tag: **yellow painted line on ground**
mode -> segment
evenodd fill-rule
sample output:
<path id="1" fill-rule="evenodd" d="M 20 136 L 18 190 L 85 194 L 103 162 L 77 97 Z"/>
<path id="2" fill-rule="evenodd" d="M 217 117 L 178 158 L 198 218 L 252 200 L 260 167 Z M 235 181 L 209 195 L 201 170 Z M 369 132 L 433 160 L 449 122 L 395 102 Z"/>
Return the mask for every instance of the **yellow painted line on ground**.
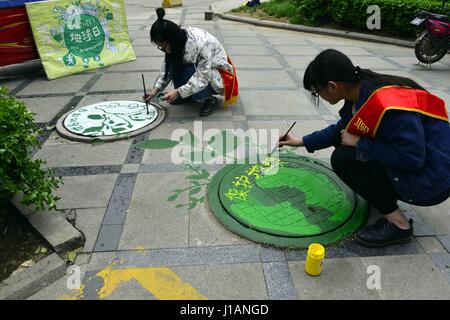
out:
<path id="1" fill-rule="evenodd" d="M 122 283 L 127 282 L 133 279 L 137 280 L 143 287 L 158 299 L 165 300 L 204 300 L 208 299 L 189 284 L 184 282 L 177 274 L 168 268 L 164 267 L 133 268 L 121 269 L 117 269 L 113 270 L 112 267 L 107 267 L 95 275 L 104 279 L 104 285 L 99 291 L 97 296 L 101 299 L 105 299 L 115 291 Z"/>
<path id="2" fill-rule="evenodd" d="M 203 295 L 188 283 L 184 282 L 175 272 L 166 267 L 129 268 L 119 269 L 112 269 L 116 263 L 113 264 L 101 270 L 93 277 L 87 281 L 91 281 L 95 276 L 103 279 L 103 287 L 97 291 L 97 295 L 99 299 L 105 299 L 120 287 L 121 284 L 128 282 L 134 279 L 145 289 L 158 299 L 163 300 L 207 300 L 207 297 Z M 84 295 L 85 285 L 82 285 L 80 289 L 71 292 L 60 296 L 59 300 L 78 300 L 82 299 Z"/>

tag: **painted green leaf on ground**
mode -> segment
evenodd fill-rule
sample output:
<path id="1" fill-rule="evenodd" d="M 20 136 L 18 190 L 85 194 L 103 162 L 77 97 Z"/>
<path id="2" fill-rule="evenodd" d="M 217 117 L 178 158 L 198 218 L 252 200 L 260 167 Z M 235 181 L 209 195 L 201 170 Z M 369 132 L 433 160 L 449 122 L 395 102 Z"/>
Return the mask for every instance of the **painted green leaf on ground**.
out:
<path id="1" fill-rule="evenodd" d="M 96 114 L 92 114 L 87 116 L 89 117 L 87 118 L 95 120 L 99 120 L 103 119 L 103 116 L 101 115 Z"/>
<path id="2" fill-rule="evenodd" d="M 180 142 L 168 139 L 151 139 L 146 141 L 138 143 L 136 146 L 140 148 L 151 149 L 164 149 L 171 148 L 177 145 Z"/>
<path id="3" fill-rule="evenodd" d="M 104 128 L 101 126 L 97 127 L 92 127 L 88 128 L 82 132 L 84 133 L 82 134 L 91 133 L 96 133 L 102 130 Z"/>
<path id="4" fill-rule="evenodd" d="M 231 132 L 227 130 L 225 130 L 221 132 L 220 133 L 213 136 L 208 143 L 209 146 L 218 153 L 222 155 L 235 150 L 242 144 L 242 140 L 240 139 Z"/>

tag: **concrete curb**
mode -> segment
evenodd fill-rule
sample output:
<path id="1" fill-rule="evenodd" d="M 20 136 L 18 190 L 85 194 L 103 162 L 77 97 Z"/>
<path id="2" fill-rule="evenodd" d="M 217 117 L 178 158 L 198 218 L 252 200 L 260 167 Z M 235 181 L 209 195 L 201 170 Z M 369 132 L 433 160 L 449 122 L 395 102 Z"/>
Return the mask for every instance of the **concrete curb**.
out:
<path id="1" fill-rule="evenodd" d="M 84 235 L 77 229 L 70 224 L 59 212 L 41 211 L 36 210 L 33 206 L 26 206 L 20 203 L 21 195 L 15 195 L 10 201 L 23 215 L 28 221 L 43 237 L 53 249 L 56 253 L 51 254 L 33 265 L 29 268 L 9 277 L 0 284 L 0 300 L 20 300 L 25 299 L 62 277 L 66 272 L 66 263 L 60 256 L 83 245 L 85 241 Z"/>
<path id="2" fill-rule="evenodd" d="M 62 255 L 83 245 L 85 241 L 85 237 L 79 230 L 74 227 L 58 212 L 44 211 L 37 211 L 32 207 L 28 207 L 20 203 L 21 197 L 16 195 L 12 198 L 11 202 L 24 216 L 35 229 L 39 232 L 55 251 L 57 254 Z"/>
<path id="3" fill-rule="evenodd" d="M 27 298 L 59 279 L 66 273 L 66 264 L 55 252 L 49 256 L 41 260 L 31 267 L 16 274 L 17 275 L 12 276 L 0 283 L 0 300 L 22 300 Z"/>
<path id="4" fill-rule="evenodd" d="M 214 15 L 222 19 L 227 20 L 251 24 L 258 26 L 294 31 L 337 37 L 385 44 L 396 45 L 410 48 L 414 48 L 414 42 L 397 39 L 364 34 L 362 33 L 352 32 L 330 29 L 315 27 L 311 27 L 300 25 L 262 20 L 236 16 L 223 13 L 222 4 L 218 5 L 214 3 L 209 6 Z"/>

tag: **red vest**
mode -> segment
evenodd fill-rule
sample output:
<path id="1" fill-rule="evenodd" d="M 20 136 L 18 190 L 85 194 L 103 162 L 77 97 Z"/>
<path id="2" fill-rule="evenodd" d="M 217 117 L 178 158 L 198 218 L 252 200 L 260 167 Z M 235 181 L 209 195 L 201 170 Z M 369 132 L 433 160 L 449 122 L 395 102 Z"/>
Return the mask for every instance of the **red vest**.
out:
<path id="1" fill-rule="evenodd" d="M 220 75 L 221 75 L 224 87 L 224 106 L 227 107 L 229 106 L 237 103 L 238 91 L 238 84 L 236 72 L 236 69 L 230 58 L 228 56 L 228 63 L 232 64 L 233 69 L 233 73 L 230 73 L 222 69 L 219 70 Z"/>
<path id="2" fill-rule="evenodd" d="M 375 137 L 380 124 L 385 112 L 392 109 L 416 112 L 435 118 L 443 120 L 448 122 L 449 120 L 444 100 L 424 90 L 407 88 L 396 86 L 386 86 L 376 90 L 372 94 L 362 106 L 350 121 L 347 126 L 347 131 L 353 134 L 361 136 Z"/>

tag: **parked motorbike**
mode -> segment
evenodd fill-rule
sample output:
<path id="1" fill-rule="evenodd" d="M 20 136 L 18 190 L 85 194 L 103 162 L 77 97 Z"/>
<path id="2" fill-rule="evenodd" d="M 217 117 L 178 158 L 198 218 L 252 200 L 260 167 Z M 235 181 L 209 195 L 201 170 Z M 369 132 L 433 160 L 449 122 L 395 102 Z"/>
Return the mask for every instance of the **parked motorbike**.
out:
<path id="1" fill-rule="evenodd" d="M 415 55 L 420 62 L 427 64 L 432 64 L 442 59 L 450 48 L 450 19 L 448 15 L 435 14 L 425 11 L 420 11 L 414 19 L 410 23 L 418 27 L 424 28 L 417 38 L 415 44 Z M 444 8 L 445 6 L 445 1 L 444 2 Z"/>

